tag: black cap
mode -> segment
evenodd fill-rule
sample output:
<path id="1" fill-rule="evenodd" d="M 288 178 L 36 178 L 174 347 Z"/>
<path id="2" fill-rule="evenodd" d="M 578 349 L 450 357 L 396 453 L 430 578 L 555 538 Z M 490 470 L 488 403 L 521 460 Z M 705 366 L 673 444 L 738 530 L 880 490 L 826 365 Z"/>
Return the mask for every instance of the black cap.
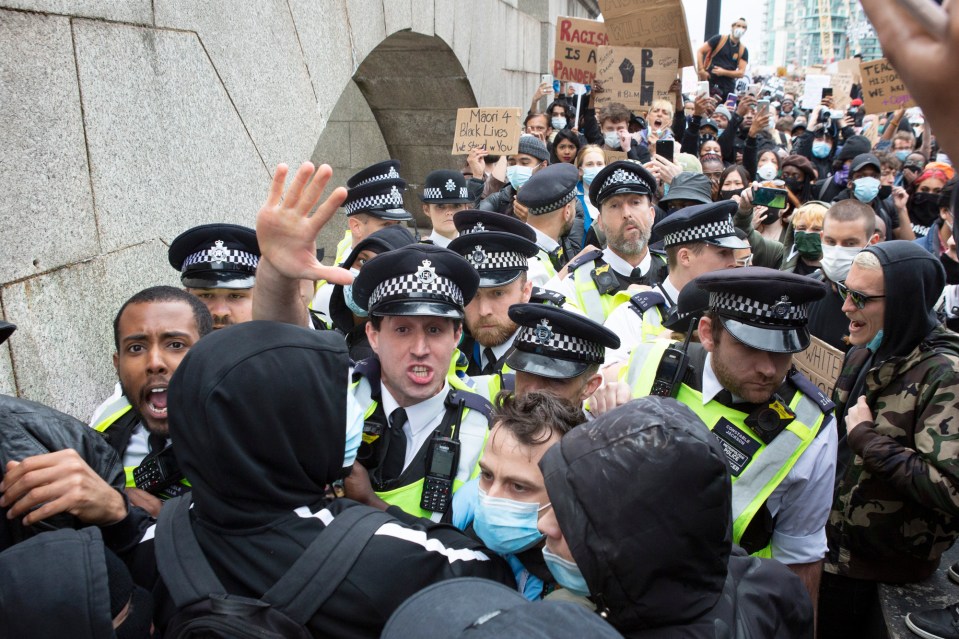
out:
<path id="1" fill-rule="evenodd" d="M 388 180 L 402 180 L 401 176 L 399 172 L 400 166 L 399 161 L 393 160 L 387 160 L 372 165 L 363 169 L 352 176 L 347 181 L 347 188 L 351 189 L 355 187 L 374 182 Z"/>
<path id="2" fill-rule="evenodd" d="M 524 272 L 528 271 L 528 259 L 538 254 L 539 248 L 534 242 L 535 234 L 530 227 L 516 219 L 494 212 L 468 210 L 454 214 L 454 223 L 461 234 L 448 245 L 449 249 L 463 256 L 476 270 L 480 277 L 479 286 L 483 288 L 499 287 L 514 281 Z M 467 213 L 464 219 L 461 213 Z"/>
<path id="3" fill-rule="evenodd" d="M 690 281 L 680 291 L 676 304 L 669 311 L 663 322 L 663 326 L 670 330 L 685 333 L 689 328 L 692 320 L 698 321 L 709 307 L 709 293 Z"/>
<path id="4" fill-rule="evenodd" d="M 576 197 L 576 187 L 579 180 L 579 172 L 575 165 L 568 163 L 559 163 L 548 166 L 533 174 L 516 196 L 517 201 L 528 208 L 529 215 L 538 216 L 553 212 L 572 202 Z"/>
<path id="5" fill-rule="evenodd" d="M 607 198 L 615 195 L 631 193 L 650 196 L 656 189 L 656 179 L 636 161 L 620 160 L 605 166 L 596 176 L 591 183 L 589 191 L 590 200 L 598 209 Z"/>
<path id="6" fill-rule="evenodd" d="M 401 179 L 378 179 L 373 181 L 358 185 L 350 188 L 343 205 L 348 216 L 360 213 L 366 213 L 385 220 L 406 221 L 412 219 L 412 215 L 403 208 L 403 201 L 402 194 L 406 187 L 406 182 Z"/>
<path id="7" fill-rule="evenodd" d="M 850 174 L 860 170 L 868 166 L 874 166 L 877 171 L 881 171 L 881 163 L 875 155 L 868 153 L 863 153 L 854 157 L 850 165 Z"/>
<path id="8" fill-rule="evenodd" d="M 859 155 L 869 153 L 872 147 L 871 142 L 865 136 L 855 135 L 846 139 L 838 154 L 836 159 L 841 162 L 852 159 Z"/>
<path id="9" fill-rule="evenodd" d="M 808 303 L 824 298 L 827 291 L 825 284 L 809 277 L 763 267 L 750 267 L 714 271 L 698 277 L 692 281 L 710 294 L 709 307 L 716 311 L 723 326 L 734 338 L 746 345 L 759 350 L 777 353 L 796 353 L 808 347 L 810 340 L 807 324 Z"/>
<path id="10" fill-rule="evenodd" d="M 791 131 L 793 133 L 800 129 L 807 130 L 807 123 L 803 121 L 798 121 L 793 124 Z"/>
<path id="11" fill-rule="evenodd" d="M 359 306 L 374 316 L 430 316 L 464 318 L 463 310 L 476 293 L 479 277 L 475 269 L 459 254 L 436 245 L 413 244 L 380 254 L 366 263 L 353 283 L 353 299 Z"/>
<path id="12" fill-rule="evenodd" d="M 713 129 L 718 136 L 719 130 L 718 124 L 715 120 L 709 119 L 705 119 L 701 121 L 700 127 L 700 131 L 701 129 L 709 127 Z"/>
<path id="13" fill-rule="evenodd" d="M 450 170 L 436 170 L 427 175 L 424 182 L 424 187 L 421 199 L 425 204 L 436 203 L 470 203 L 474 202 L 469 196 L 465 178 L 461 172 Z"/>
<path id="14" fill-rule="evenodd" d="M 378 254 L 404 246 L 415 243 L 416 239 L 408 229 L 401 225 L 391 225 L 378 230 L 362 240 L 354 247 L 340 265 L 344 268 L 350 268 L 352 264 L 363 250 L 371 250 Z"/>
<path id="15" fill-rule="evenodd" d="M 188 288 L 211 288 L 248 289 L 253 287 L 260 254 L 254 229 L 234 224 L 215 223 L 193 227 L 174 239 L 168 250 L 168 262 L 181 273 L 181 283 Z"/>
<path id="16" fill-rule="evenodd" d="M 448 639 L 459 638 L 484 639 L 514 636 L 530 639 L 580 639 L 585 636 L 606 639 L 623 637 L 600 617 L 582 605 L 570 602 L 545 600 L 529 602 L 514 589 L 490 580 L 473 577 L 464 577 L 443 581 L 424 588 L 405 601 L 394 611 L 380 635 L 382 639 L 406 639 L 413 636 L 422 639 Z"/>
<path id="17" fill-rule="evenodd" d="M 659 200 L 660 203 L 678 200 L 687 200 L 706 204 L 712 202 L 711 193 L 711 183 L 708 177 L 701 173 L 684 171 L 674 177 L 667 194 Z"/>
<path id="18" fill-rule="evenodd" d="M 4 343 L 13 333 L 17 329 L 16 325 L 5 321 L 0 321 L 0 344 Z"/>
<path id="19" fill-rule="evenodd" d="M 653 233 L 663 238 L 665 248 L 689 243 L 702 242 L 732 249 L 742 249 L 751 247 L 749 243 L 740 239 L 736 236 L 733 216 L 739 207 L 735 201 L 728 200 L 687 207 L 672 213 L 653 226 Z"/>
<path id="20" fill-rule="evenodd" d="M 591 364 L 600 364 L 605 360 L 605 348 L 620 348 L 620 339 L 612 331 L 582 315 L 565 309 L 543 304 L 513 304 L 508 311 L 509 317 L 520 326 L 505 362 L 512 369 L 547 378 L 566 379 L 581 375 Z"/>

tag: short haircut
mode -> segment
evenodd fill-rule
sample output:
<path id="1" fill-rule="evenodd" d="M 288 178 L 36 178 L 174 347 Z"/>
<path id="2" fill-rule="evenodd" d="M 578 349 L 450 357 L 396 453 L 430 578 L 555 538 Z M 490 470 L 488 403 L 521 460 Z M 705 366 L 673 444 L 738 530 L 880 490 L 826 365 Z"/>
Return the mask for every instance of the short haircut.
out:
<path id="1" fill-rule="evenodd" d="M 862 268 L 869 270 L 881 270 L 882 266 L 878 257 L 873 253 L 866 251 L 862 251 L 856 255 L 853 260 L 853 264 L 860 266 Z"/>
<path id="2" fill-rule="evenodd" d="M 825 214 L 828 208 L 824 203 L 817 201 L 813 201 L 803 205 L 796 210 L 791 221 L 794 227 L 798 224 L 803 223 L 808 227 L 817 225 L 821 226 L 824 220 Z"/>
<path id="3" fill-rule="evenodd" d="M 508 391 L 501 391 L 496 398 L 496 405 L 491 415 L 490 424 L 498 425 L 510 432 L 520 444 L 531 447 L 545 443 L 555 434 L 561 437 L 584 421 L 584 416 L 580 408 L 551 393 L 543 391 L 532 391 L 520 397 Z"/>
<path id="4" fill-rule="evenodd" d="M 667 264 L 670 271 L 676 270 L 678 263 L 678 253 L 680 249 L 685 248 L 692 252 L 694 255 L 698 255 L 702 254 L 706 247 L 706 242 L 692 242 L 683 244 L 670 246 L 665 249 L 667 257 Z"/>
<path id="5" fill-rule="evenodd" d="M 910 149 L 915 149 L 916 139 L 915 135 L 912 132 L 900 130 L 895 133 L 892 138 L 890 148 L 894 147 L 897 140 L 905 141 L 910 144 Z"/>
<path id="6" fill-rule="evenodd" d="M 544 113 L 529 113 L 524 120 L 524 126 L 528 125 L 529 121 L 535 118 L 540 117 L 544 118 L 546 122 L 547 126 L 550 126 L 550 118 Z"/>
<path id="7" fill-rule="evenodd" d="M 369 322 L 376 331 L 380 331 L 382 321 L 385 316 L 375 315 L 371 315 L 369 318 Z M 456 318 L 439 318 L 442 319 L 449 319 L 453 324 L 454 330 L 458 330 L 461 328 L 463 320 Z"/>
<path id="8" fill-rule="evenodd" d="M 675 114 L 674 102 L 661 98 L 653 99 L 649 111 L 656 108 L 665 110 L 669 113 L 670 121 Z M 671 121 L 665 126 L 670 127 L 672 123 Z"/>
<path id="9" fill-rule="evenodd" d="M 213 329 L 213 322 L 211 314 L 205 304 L 196 296 L 182 289 L 169 286 L 155 286 L 140 291 L 127 300 L 121 307 L 115 317 L 113 327 L 115 346 L 118 353 L 120 349 L 119 324 L 122 316 L 127 307 L 134 304 L 140 304 L 174 302 L 186 302 L 192 309 L 199 338 L 209 334 Z"/>
<path id="10" fill-rule="evenodd" d="M 827 211 L 823 222 L 824 226 L 826 220 L 833 220 L 837 222 L 844 222 L 861 221 L 864 227 L 866 238 L 870 238 L 875 232 L 875 212 L 870 206 L 859 201 L 851 198 L 834 203 Z"/>
<path id="11" fill-rule="evenodd" d="M 887 168 L 897 172 L 901 169 L 903 163 L 896 157 L 894 153 L 888 152 L 879 152 L 875 154 L 880 163 L 881 168 Z"/>
<path id="12" fill-rule="evenodd" d="M 601 109 L 598 117 L 598 121 L 601 127 L 604 122 L 609 121 L 616 123 L 621 122 L 629 122 L 632 117 L 632 113 L 624 104 L 614 102 Z"/>

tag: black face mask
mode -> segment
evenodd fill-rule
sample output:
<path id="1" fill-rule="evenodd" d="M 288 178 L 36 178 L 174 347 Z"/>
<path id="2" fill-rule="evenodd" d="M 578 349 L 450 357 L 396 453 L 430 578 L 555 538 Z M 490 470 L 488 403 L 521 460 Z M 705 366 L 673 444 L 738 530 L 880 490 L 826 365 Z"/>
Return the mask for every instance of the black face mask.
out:
<path id="1" fill-rule="evenodd" d="M 761 225 L 768 225 L 773 223 L 780 217 L 781 209 L 768 208 L 765 214 L 761 220 Z"/>
<path id="2" fill-rule="evenodd" d="M 745 188 L 736 188 L 738 189 L 720 190 L 719 193 L 719 200 L 730 200 L 734 196 L 740 195 Z"/>
<path id="3" fill-rule="evenodd" d="M 950 285 L 959 284 L 959 263 L 942 253 L 940 260 L 945 269 L 946 277 L 946 283 Z"/>
<path id="4" fill-rule="evenodd" d="M 908 207 L 910 219 L 913 223 L 928 227 L 932 225 L 939 217 L 940 206 L 939 205 L 939 195 L 934 193 L 917 192 L 910 197 L 908 201 Z"/>
<path id="5" fill-rule="evenodd" d="M 791 192 L 797 196 L 801 194 L 804 188 L 805 184 L 804 180 L 792 177 L 784 177 L 783 180 L 786 186 Z"/>
<path id="6" fill-rule="evenodd" d="M 888 185 L 881 185 L 879 189 L 877 197 L 881 200 L 887 199 L 892 193 L 892 186 Z"/>

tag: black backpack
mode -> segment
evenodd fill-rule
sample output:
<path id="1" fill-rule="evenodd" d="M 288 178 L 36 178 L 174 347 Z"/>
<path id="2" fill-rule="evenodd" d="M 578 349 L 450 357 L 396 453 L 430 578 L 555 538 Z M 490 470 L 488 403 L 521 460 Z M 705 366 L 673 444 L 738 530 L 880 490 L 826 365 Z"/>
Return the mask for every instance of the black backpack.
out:
<path id="1" fill-rule="evenodd" d="M 158 519 L 155 542 L 157 566 L 177 609 L 164 634 L 165 639 L 211 638 L 306 639 L 312 636 L 304 625 L 336 590 L 376 531 L 394 518 L 381 511 L 361 506 L 345 509 L 316 538 L 287 572 L 259 599 L 228 594 L 205 558 L 194 534 L 189 514 L 192 501 L 191 493 L 166 501 Z"/>

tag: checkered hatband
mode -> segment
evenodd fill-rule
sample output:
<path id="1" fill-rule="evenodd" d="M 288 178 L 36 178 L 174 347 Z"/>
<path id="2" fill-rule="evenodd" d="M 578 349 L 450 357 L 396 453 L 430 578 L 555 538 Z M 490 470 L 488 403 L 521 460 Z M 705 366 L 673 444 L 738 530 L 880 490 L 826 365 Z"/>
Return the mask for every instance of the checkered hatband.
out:
<path id="1" fill-rule="evenodd" d="M 256 255 L 240 250 L 226 248 L 222 240 L 218 240 L 208 249 L 194 253 L 184 260 L 181 271 L 186 271 L 192 266 L 203 264 L 236 264 L 248 267 L 252 272 L 256 269 L 259 259 Z"/>
<path id="2" fill-rule="evenodd" d="M 617 169 L 607 177 L 599 191 L 622 184 L 632 184 L 641 185 L 646 188 L 648 192 L 653 192 L 654 189 L 644 180 L 638 177 L 635 173 L 622 169 Z"/>
<path id="3" fill-rule="evenodd" d="M 480 271 L 511 270 L 528 270 L 528 258 L 524 255 L 514 252 L 501 252 L 487 251 L 480 245 L 475 245 L 473 251 L 464 255 L 473 267 Z"/>
<path id="4" fill-rule="evenodd" d="M 470 198 L 466 187 L 459 188 L 459 196 L 455 195 L 455 193 L 445 194 L 444 193 L 443 189 L 436 187 L 428 187 L 423 189 L 423 200 L 437 200 L 453 198 L 464 199 Z M 449 188 L 449 181 L 447 184 L 447 190 L 451 191 L 455 190 Z"/>
<path id="5" fill-rule="evenodd" d="M 439 199 L 443 198 L 443 194 L 442 189 L 433 187 L 424 188 L 423 199 Z"/>
<path id="6" fill-rule="evenodd" d="M 706 224 L 692 226 L 669 233 L 664 236 L 664 246 L 668 247 L 688 243 L 702 241 L 717 238 L 735 236 L 735 231 L 731 217 L 725 220 L 710 222 Z"/>
<path id="7" fill-rule="evenodd" d="M 574 200 L 576 196 L 576 190 L 574 188 L 559 200 L 535 207 L 530 207 L 528 213 L 535 216 L 542 215 L 556 210 Z"/>
<path id="8" fill-rule="evenodd" d="M 793 304 L 787 295 L 782 295 L 779 300 L 771 304 L 761 302 L 735 294 L 723 292 L 710 292 L 710 307 L 715 308 L 721 315 L 728 314 L 747 319 L 772 323 L 804 323 L 807 318 L 807 304 Z"/>
<path id="9" fill-rule="evenodd" d="M 474 233 L 478 233 L 487 232 L 488 230 L 481 221 L 477 221 L 473 226 L 468 228 L 464 228 L 460 233 L 461 236 L 468 235 Z"/>
<path id="10" fill-rule="evenodd" d="M 460 307 L 464 307 L 464 301 L 461 289 L 451 280 L 437 274 L 429 260 L 423 260 L 422 264 L 415 273 L 408 273 L 383 281 L 374 288 L 369 300 L 369 310 L 373 311 L 378 304 L 388 301 L 416 299 L 433 299 L 450 303 Z"/>
<path id="11" fill-rule="evenodd" d="M 352 202 L 346 203 L 344 207 L 347 215 L 366 210 L 387 209 L 398 209 L 403 207 L 403 201 L 401 193 L 397 187 L 393 186 L 389 192 L 374 195 L 367 197 L 359 198 Z"/>
<path id="12" fill-rule="evenodd" d="M 375 175 L 368 178 L 354 185 L 353 187 L 360 186 L 374 182 L 391 179 L 402 179 L 395 167 L 391 166 L 388 172 Z"/>
<path id="13" fill-rule="evenodd" d="M 558 333 L 550 324 L 550 320 L 543 318 L 535 327 L 521 326 L 514 343 L 519 350 L 569 360 L 590 363 L 603 363 L 605 355 L 605 348 L 600 345 L 576 336 Z"/>

